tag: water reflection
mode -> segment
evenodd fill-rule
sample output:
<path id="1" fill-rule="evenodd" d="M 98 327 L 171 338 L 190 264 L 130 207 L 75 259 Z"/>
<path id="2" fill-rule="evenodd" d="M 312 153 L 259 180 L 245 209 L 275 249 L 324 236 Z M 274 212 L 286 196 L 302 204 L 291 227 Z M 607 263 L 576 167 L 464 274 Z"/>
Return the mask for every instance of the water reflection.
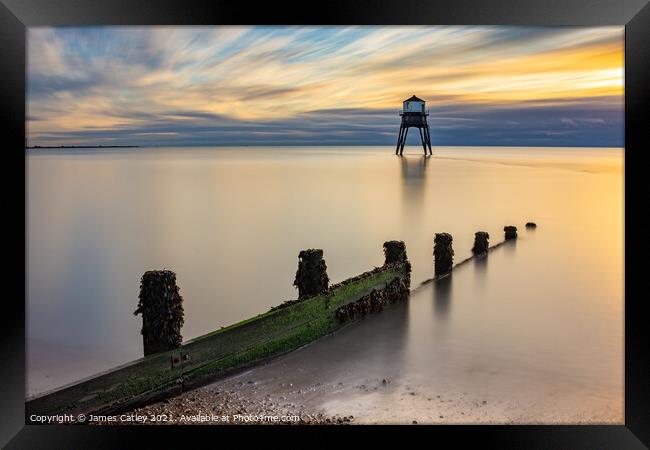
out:
<path id="1" fill-rule="evenodd" d="M 425 200 L 426 194 L 426 173 L 430 157 L 426 156 L 409 157 L 401 156 L 400 159 L 401 166 L 403 203 L 404 207 L 404 218 L 412 219 L 413 217 L 420 218 L 422 209 Z"/>
<path id="2" fill-rule="evenodd" d="M 474 264 L 474 275 L 475 283 L 477 287 L 481 287 L 485 284 L 487 271 L 488 259 L 489 257 L 486 255 L 478 257 L 473 260 Z"/>
<path id="3" fill-rule="evenodd" d="M 357 351 L 347 352 L 350 340 L 357 340 L 359 336 L 356 332 L 340 340 L 342 353 L 347 353 L 346 360 L 339 368 L 339 370 L 347 370 L 352 360 L 361 365 L 367 370 L 368 377 L 372 378 L 373 374 L 377 379 L 390 378 L 396 380 L 406 366 L 405 361 L 406 355 L 407 341 L 409 334 L 409 298 L 404 301 L 390 306 L 381 314 L 372 315 L 365 318 L 360 327 L 363 333 L 363 339 L 357 342 Z"/>
<path id="4" fill-rule="evenodd" d="M 400 157 L 403 181 L 424 181 L 425 176 L 430 157 L 426 156 L 412 157 L 404 156 Z"/>
<path id="5" fill-rule="evenodd" d="M 452 277 L 451 275 L 433 282 L 434 308 L 435 318 L 443 320 L 448 317 L 451 304 Z"/>
<path id="6" fill-rule="evenodd" d="M 504 252 L 505 253 L 510 257 L 514 256 L 515 250 L 516 250 L 517 240 L 514 239 L 506 241 L 502 247 Z"/>

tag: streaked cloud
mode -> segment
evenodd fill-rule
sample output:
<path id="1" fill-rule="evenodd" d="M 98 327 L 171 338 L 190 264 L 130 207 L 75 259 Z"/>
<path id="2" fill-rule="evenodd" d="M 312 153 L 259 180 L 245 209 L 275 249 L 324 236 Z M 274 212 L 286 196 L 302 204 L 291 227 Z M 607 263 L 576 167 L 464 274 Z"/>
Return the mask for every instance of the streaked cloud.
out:
<path id="1" fill-rule="evenodd" d="M 399 119 L 396 113 L 403 99 L 414 93 L 427 100 L 436 145 L 550 145 L 621 146 L 623 141 L 623 28 L 511 27 L 268 27 L 171 27 L 29 28 L 28 33 L 28 141 L 29 145 L 100 144 L 181 145 L 226 145 L 393 144 Z"/>

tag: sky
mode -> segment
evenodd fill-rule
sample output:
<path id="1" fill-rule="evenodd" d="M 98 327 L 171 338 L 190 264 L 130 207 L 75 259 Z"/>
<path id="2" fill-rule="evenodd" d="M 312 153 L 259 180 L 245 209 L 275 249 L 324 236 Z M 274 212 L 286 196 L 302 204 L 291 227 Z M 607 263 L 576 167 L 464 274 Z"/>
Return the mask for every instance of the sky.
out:
<path id="1" fill-rule="evenodd" d="M 549 146 L 620 147 L 624 146 L 624 27 L 403 26 L 313 27 L 261 26 L 157 27 L 28 28 L 27 109 L 27 146 L 90 145 L 194 146 L 279 145 L 396 145 L 402 101 L 414 94 L 427 101 L 433 146 Z M 416 144 L 417 133 L 410 133 L 408 144 Z"/>

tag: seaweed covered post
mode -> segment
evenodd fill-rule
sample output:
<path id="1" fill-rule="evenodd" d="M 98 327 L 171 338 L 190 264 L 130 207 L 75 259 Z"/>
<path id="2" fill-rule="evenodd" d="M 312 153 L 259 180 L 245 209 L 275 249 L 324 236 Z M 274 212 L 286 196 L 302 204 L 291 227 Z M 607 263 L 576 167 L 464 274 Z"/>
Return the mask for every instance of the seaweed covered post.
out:
<path id="1" fill-rule="evenodd" d="M 436 233 L 434 240 L 434 276 L 440 276 L 446 274 L 451 273 L 453 265 L 453 260 L 454 252 L 452 246 L 452 236 L 448 233 Z"/>
<path id="2" fill-rule="evenodd" d="M 514 226 L 505 226 L 504 228 L 505 236 L 505 240 L 512 240 L 517 239 L 517 228 Z"/>
<path id="3" fill-rule="evenodd" d="M 411 265 L 408 260 L 405 243 L 401 241 L 392 240 L 384 242 L 383 246 L 385 258 L 384 267 L 394 264 L 400 264 L 403 269 L 403 273 L 404 277 L 402 281 L 407 291 L 410 289 L 410 283 Z"/>
<path id="4" fill-rule="evenodd" d="M 328 291 L 329 281 L 327 273 L 327 267 L 323 255 L 323 249 L 310 249 L 299 252 L 299 262 L 298 269 L 295 276 L 294 285 L 298 288 L 299 294 L 299 299 L 322 293 Z"/>
<path id="5" fill-rule="evenodd" d="M 479 231 L 475 233 L 475 237 L 474 244 L 471 252 L 475 255 L 479 255 L 483 254 L 487 252 L 489 247 L 489 233 L 483 231 Z"/>
<path id="6" fill-rule="evenodd" d="M 405 243 L 402 241 L 390 240 L 392 241 L 386 241 L 383 245 L 384 253 L 385 257 L 385 261 L 384 265 L 387 265 L 395 263 L 406 262 L 408 258 L 407 257 Z"/>
<path id="7" fill-rule="evenodd" d="M 156 353 L 178 348 L 182 341 L 181 330 L 184 320 L 183 300 L 176 282 L 176 274 L 168 270 L 146 271 L 141 279 L 138 307 L 133 315 L 142 314 L 142 331 L 145 356 Z"/>
<path id="8" fill-rule="evenodd" d="M 378 289 L 374 289 L 369 293 L 361 297 L 357 300 L 340 306 L 336 311 L 336 316 L 342 323 L 365 315 L 382 311 L 388 304 L 405 301 L 409 295 L 409 284 L 410 282 L 408 277 L 397 277 L 393 279 L 382 288 Z"/>

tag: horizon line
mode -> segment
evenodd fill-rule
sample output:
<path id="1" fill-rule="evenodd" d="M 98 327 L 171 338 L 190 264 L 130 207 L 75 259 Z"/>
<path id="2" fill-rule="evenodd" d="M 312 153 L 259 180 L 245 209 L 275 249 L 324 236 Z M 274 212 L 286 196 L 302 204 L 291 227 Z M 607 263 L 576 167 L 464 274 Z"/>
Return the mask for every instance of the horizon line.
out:
<path id="1" fill-rule="evenodd" d="M 236 148 L 259 147 L 273 148 L 296 147 L 375 147 L 394 148 L 393 144 L 377 145 L 370 145 L 350 144 L 346 145 L 338 144 L 291 144 L 275 145 L 253 144 L 235 144 L 231 145 L 215 144 L 204 144 L 200 145 L 70 145 L 48 146 L 25 146 L 25 149 L 66 149 L 129 148 L 186 148 L 190 147 L 195 148 Z M 477 148 L 488 147 L 525 148 L 592 148 L 615 149 L 625 149 L 625 146 L 612 146 L 602 145 L 582 146 L 560 145 L 495 145 L 490 144 L 486 145 L 445 145 L 431 146 L 434 148 L 444 148 L 467 147 Z M 420 147 L 415 144 L 410 147 Z"/>

